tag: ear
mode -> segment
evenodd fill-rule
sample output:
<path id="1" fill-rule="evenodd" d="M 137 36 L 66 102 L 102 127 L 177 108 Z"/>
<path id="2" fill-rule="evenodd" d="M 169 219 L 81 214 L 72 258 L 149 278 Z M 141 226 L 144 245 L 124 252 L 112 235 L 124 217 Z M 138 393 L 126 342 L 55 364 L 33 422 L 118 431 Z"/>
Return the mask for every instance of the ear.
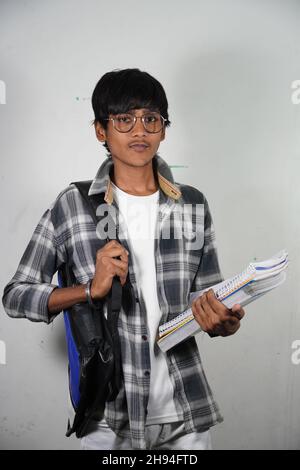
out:
<path id="1" fill-rule="evenodd" d="M 161 133 L 161 137 L 160 141 L 163 141 L 165 138 L 165 129 L 164 127 Z"/>
<path id="2" fill-rule="evenodd" d="M 106 131 L 103 127 L 99 122 L 96 122 L 94 126 L 95 127 L 95 131 L 97 139 L 101 142 L 105 142 L 106 140 Z"/>

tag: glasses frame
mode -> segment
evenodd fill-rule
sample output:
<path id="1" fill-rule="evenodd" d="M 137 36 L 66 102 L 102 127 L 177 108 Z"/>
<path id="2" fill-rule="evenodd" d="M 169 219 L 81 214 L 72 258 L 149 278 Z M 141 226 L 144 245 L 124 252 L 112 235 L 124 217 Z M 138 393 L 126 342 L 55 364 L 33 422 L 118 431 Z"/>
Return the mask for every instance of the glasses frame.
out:
<path id="1" fill-rule="evenodd" d="M 167 119 L 162 116 L 162 115 L 158 113 L 162 121 L 162 127 L 158 131 L 152 132 L 147 129 L 145 123 L 145 117 L 147 114 L 151 114 L 151 111 L 150 113 L 146 113 L 141 116 L 136 116 L 129 113 L 119 113 L 122 114 L 131 114 L 129 115 L 133 117 L 133 122 L 132 126 L 129 130 L 125 131 L 121 131 L 115 127 L 115 119 L 117 119 L 117 116 L 106 118 L 104 119 L 108 121 L 113 121 L 113 126 L 115 130 L 121 133 L 127 133 L 131 131 L 134 127 L 137 121 L 137 119 L 141 119 L 144 127 L 145 131 L 151 134 L 155 134 L 160 132 L 164 129 Z"/>

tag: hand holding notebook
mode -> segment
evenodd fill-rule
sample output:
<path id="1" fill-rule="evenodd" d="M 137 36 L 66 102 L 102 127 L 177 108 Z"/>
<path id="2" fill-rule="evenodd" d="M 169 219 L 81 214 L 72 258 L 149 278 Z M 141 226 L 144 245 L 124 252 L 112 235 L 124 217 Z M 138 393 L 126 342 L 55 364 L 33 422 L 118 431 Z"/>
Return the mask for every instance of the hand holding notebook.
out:
<path id="1" fill-rule="evenodd" d="M 201 330 L 207 333 L 210 337 L 221 336 L 228 336 L 236 333 L 240 326 L 240 322 L 246 313 L 240 304 L 236 304 L 230 309 L 225 306 L 224 303 L 217 299 L 213 289 L 208 290 L 210 291 L 205 292 L 193 301 L 191 307 L 193 315 Z"/>
<path id="2" fill-rule="evenodd" d="M 202 330 L 194 317 L 191 307 L 191 302 L 210 289 L 214 291 L 216 298 L 224 304 L 229 310 L 236 304 L 242 305 L 242 307 L 255 300 L 284 282 L 286 278 L 286 269 L 288 265 L 288 256 L 287 251 L 283 250 L 271 258 L 261 262 L 251 262 L 245 270 L 239 274 L 222 282 L 201 291 L 191 293 L 189 299 L 190 307 L 172 320 L 164 324 L 159 327 L 158 344 L 162 351 L 166 351 L 178 343 Z"/>

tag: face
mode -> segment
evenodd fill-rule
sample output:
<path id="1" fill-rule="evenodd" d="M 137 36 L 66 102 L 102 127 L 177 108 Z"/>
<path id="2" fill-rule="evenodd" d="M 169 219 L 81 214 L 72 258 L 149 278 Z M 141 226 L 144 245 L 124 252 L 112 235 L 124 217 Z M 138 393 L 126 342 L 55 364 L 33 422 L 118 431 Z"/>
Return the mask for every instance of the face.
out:
<path id="1" fill-rule="evenodd" d="M 119 132 L 114 128 L 112 120 L 108 121 L 107 129 L 105 129 L 98 123 L 95 124 L 96 135 L 99 141 L 103 142 L 106 141 L 113 159 L 121 162 L 130 166 L 143 166 L 148 164 L 152 160 L 158 149 L 161 141 L 165 139 L 165 131 L 164 127 L 159 133 L 150 133 L 145 130 L 143 123 L 141 119 L 137 119 L 136 123 L 131 131 L 124 133 Z M 150 110 L 144 108 L 132 110 L 129 112 L 139 118 Z M 109 117 L 113 117 L 111 114 Z"/>

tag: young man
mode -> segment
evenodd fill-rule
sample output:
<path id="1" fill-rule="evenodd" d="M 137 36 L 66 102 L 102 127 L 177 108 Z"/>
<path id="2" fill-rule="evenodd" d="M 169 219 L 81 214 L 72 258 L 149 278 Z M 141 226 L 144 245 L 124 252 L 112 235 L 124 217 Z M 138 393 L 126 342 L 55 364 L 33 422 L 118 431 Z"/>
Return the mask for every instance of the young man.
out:
<path id="1" fill-rule="evenodd" d="M 9 316 L 50 323 L 59 312 L 77 303 L 87 302 L 87 294 L 93 302 L 102 301 L 106 306 L 106 296 L 110 290 L 114 275 L 119 276 L 122 286 L 129 282 L 134 301 L 121 309 L 118 326 L 121 347 L 123 383 L 115 400 L 106 403 L 104 419 L 96 421 L 82 441 L 82 449 L 211 449 L 209 428 L 222 420 L 204 373 L 195 338 L 190 338 L 176 346 L 165 354 L 160 351 L 155 342 L 158 326 L 186 309 L 190 292 L 208 287 L 222 280 L 218 263 L 213 225 L 206 199 L 197 189 L 176 183 L 167 164 L 157 153 L 161 141 L 165 138 L 166 128 L 170 123 L 168 116 L 168 102 L 163 88 L 159 82 L 147 73 L 136 69 L 125 69 L 105 74 L 97 84 L 91 99 L 95 115 L 94 124 L 97 138 L 109 152 L 108 157 L 101 165 L 89 191 L 90 196 L 104 194 L 105 203 L 118 214 L 118 240 L 111 240 L 98 249 L 95 225 L 87 212 L 77 188 L 72 184 L 61 192 L 55 201 L 42 217 L 21 260 L 15 275 L 4 290 L 3 305 Z M 192 304 L 193 314 L 203 330 L 211 336 L 227 336 L 236 332 L 245 313 L 238 304 L 229 310 L 217 300 L 211 290 Z M 201 208 L 198 215 L 193 215 L 189 209 L 187 221 L 183 218 L 183 229 L 198 236 L 197 243 L 191 242 L 190 237 L 175 236 L 175 216 L 177 209 L 192 206 Z M 68 260 L 78 283 L 75 287 L 59 288 L 51 283 L 53 275 Z"/>

